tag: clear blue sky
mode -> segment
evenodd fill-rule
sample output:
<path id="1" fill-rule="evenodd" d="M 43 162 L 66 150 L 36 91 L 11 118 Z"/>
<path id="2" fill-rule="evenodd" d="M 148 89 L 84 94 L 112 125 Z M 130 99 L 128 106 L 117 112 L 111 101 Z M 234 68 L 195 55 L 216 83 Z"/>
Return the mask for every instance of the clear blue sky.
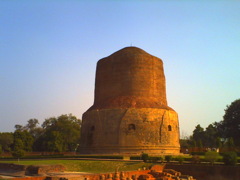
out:
<path id="1" fill-rule="evenodd" d="M 30 118 L 36 118 L 42 123 L 45 118 L 71 113 L 79 118 L 93 104 L 96 61 L 124 47 L 132 45 L 143 49 L 149 53 L 162 59 L 164 63 L 165 73 L 167 84 L 167 96 L 169 106 L 178 111 L 181 130 L 181 134 L 190 135 L 197 124 L 201 124 L 204 128 L 213 122 L 222 120 L 226 106 L 240 97 L 240 1 L 227 0 L 211 1 L 159 1 L 155 0 L 129 1 L 79 1 L 75 0 L 49 1 L 14 1 L 0 0 L 0 132 L 14 131 L 15 124 L 25 125 Z"/>

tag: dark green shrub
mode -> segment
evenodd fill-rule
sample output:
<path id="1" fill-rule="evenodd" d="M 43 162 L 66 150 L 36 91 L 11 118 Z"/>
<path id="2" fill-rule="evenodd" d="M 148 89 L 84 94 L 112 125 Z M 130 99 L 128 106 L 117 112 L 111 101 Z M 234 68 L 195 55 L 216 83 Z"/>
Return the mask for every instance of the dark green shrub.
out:
<path id="1" fill-rule="evenodd" d="M 193 155 L 192 158 L 192 163 L 196 163 L 194 164 L 200 163 L 200 156 L 196 155 Z"/>
<path id="2" fill-rule="evenodd" d="M 172 160 L 172 156 L 171 155 L 167 155 L 166 157 L 165 155 L 165 159 L 168 163 L 169 162 Z"/>
<path id="3" fill-rule="evenodd" d="M 14 150 L 12 153 L 12 155 L 13 157 L 18 159 L 19 162 L 19 159 L 23 157 L 25 155 L 25 151 L 22 149 L 16 149 L 18 150 Z"/>
<path id="4" fill-rule="evenodd" d="M 227 152 L 223 154 L 223 161 L 225 165 L 236 165 L 237 163 L 237 156 L 236 152 Z"/>
<path id="5" fill-rule="evenodd" d="M 215 161 L 216 162 L 219 157 L 219 154 L 215 151 L 209 151 L 205 153 L 205 160 L 209 162 L 211 162 L 209 163 L 213 165 Z"/>
<path id="6" fill-rule="evenodd" d="M 141 156 L 132 156 L 131 155 L 130 160 L 141 160 Z"/>
<path id="7" fill-rule="evenodd" d="M 0 156 L 2 154 L 3 150 L 2 151 L 2 146 L 0 144 Z"/>
<path id="8" fill-rule="evenodd" d="M 161 157 L 149 157 L 149 161 L 153 163 L 160 162 L 162 163 L 163 162 L 163 158 Z"/>
<path id="9" fill-rule="evenodd" d="M 146 162 L 150 159 L 149 158 L 148 154 L 144 153 L 142 153 L 141 158 L 144 162 Z"/>
<path id="10" fill-rule="evenodd" d="M 181 165 L 183 163 L 184 159 L 184 157 L 182 156 L 178 156 L 175 158 L 177 162 L 178 161 Z"/>
<path id="11" fill-rule="evenodd" d="M 203 155 L 206 153 L 204 152 L 191 152 L 191 155 L 200 155 L 198 156 Z"/>
<path id="12" fill-rule="evenodd" d="M 161 163 L 163 163 L 164 159 L 162 156 L 160 156 L 158 161 Z"/>

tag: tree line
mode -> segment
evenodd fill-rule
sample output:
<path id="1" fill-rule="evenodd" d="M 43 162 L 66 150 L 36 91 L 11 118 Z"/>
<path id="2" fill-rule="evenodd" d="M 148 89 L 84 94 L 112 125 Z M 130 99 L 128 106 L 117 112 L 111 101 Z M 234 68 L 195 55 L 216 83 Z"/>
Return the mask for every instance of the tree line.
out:
<path id="1" fill-rule="evenodd" d="M 11 152 L 15 156 L 21 156 L 25 152 L 76 152 L 78 147 L 80 144 L 81 120 L 71 114 L 67 115 L 62 115 L 58 117 L 54 117 L 48 118 L 40 125 L 38 119 L 32 119 L 28 120 L 26 125 L 15 125 L 15 130 L 13 133 L 11 132 L 0 133 L 0 154 L 3 152 Z M 196 147 L 203 148 L 218 148 L 227 147 L 229 148 L 240 147 L 240 99 L 237 99 L 230 104 L 226 107 L 224 116 L 222 121 L 218 122 L 214 122 L 204 129 L 199 123 L 193 131 L 193 134 L 189 137 L 185 139 L 181 139 L 180 142 L 182 148 Z"/>
<path id="2" fill-rule="evenodd" d="M 38 119 L 32 119 L 28 120 L 27 124 L 23 126 L 21 125 L 15 125 L 15 130 L 13 133 L 9 132 L 5 133 L 0 133 L 0 152 L 11 152 L 13 156 L 17 157 L 21 157 L 25 152 L 33 152 L 31 151 L 40 152 L 76 152 L 78 147 L 80 143 L 81 120 L 71 114 L 67 115 L 62 115 L 58 117 L 53 117 L 46 119 L 40 126 Z"/>
<path id="3" fill-rule="evenodd" d="M 181 146 L 186 148 L 190 147 L 207 148 L 221 148 L 225 147 L 227 148 L 234 149 L 234 147 L 240 147 L 240 138 L 239 140 L 240 134 L 240 99 L 238 99 L 234 101 L 229 105 L 227 105 L 223 118 L 224 119 L 219 122 L 215 122 L 209 125 L 204 129 L 200 124 L 197 125 L 193 131 L 193 133 L 190 137 L 181 140 Z"/>

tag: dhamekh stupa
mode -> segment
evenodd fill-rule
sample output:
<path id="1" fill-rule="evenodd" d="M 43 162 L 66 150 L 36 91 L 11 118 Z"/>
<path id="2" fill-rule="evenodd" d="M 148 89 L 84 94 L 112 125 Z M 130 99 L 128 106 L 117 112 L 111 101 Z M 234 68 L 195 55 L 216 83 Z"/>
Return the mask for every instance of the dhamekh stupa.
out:
<path id="1" fill-rule="evenodd" d="M 81 153 L 92 154 L 139 154 L 143 152 L 150 154 L 179 154 L 180 149 L 179 140 L 179 125 L 177 113 L 167 105 L 166 92 L 166 84 L 162 60 L 145 52 L 144 50 L 136 47 L 126 47 L 116 52 L 105 58 L 99 60 L 97 64 L 95 84 L 95 92 L 94 103 L 83 115 L 82 119 L 81 142 Z"/>

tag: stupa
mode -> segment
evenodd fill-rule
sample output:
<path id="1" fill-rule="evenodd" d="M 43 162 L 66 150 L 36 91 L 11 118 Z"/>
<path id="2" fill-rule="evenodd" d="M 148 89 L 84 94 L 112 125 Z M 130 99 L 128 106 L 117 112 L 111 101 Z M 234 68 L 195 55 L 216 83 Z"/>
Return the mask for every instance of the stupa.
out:
<path id="1" fill-rule="evenodd" d="M 140 48 L 134 47 L 126 47 L 98 61 L 96 71 L 94 104 L 84 113 L 82 118 L 81 141 L 81 145 L 80 149 L 81 153 L 90 154 L 136 154 L 145 153 L 158 155 L 167 154 L 179 154 L 180 149 L 179 140 L 179 125 L 177 113 L 167 105 L 165 76 L 164 74 L 163 63 L 161 59 L 149 54 Z"/>

